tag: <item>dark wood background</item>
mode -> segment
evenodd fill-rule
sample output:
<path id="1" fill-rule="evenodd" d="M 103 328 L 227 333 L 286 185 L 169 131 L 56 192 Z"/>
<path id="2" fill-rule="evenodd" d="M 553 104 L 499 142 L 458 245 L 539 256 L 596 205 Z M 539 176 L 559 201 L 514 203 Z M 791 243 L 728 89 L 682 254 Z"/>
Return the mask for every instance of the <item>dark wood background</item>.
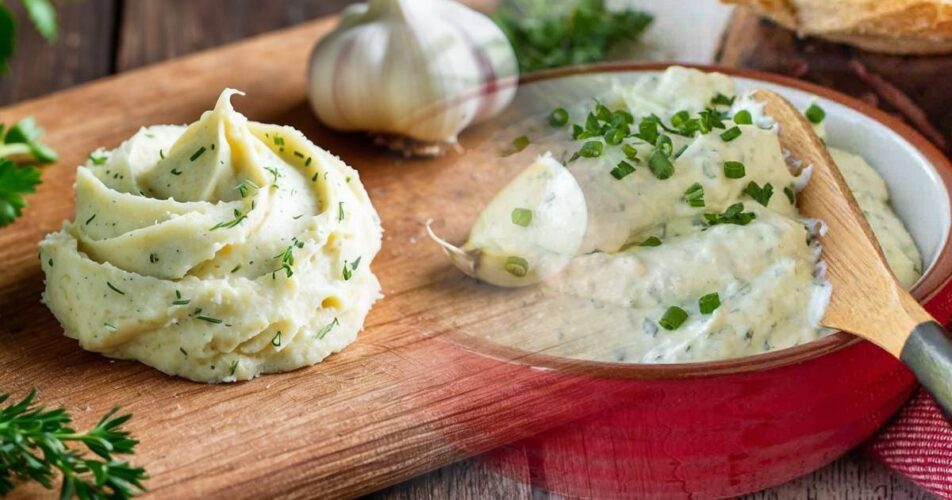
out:
<path id="1" fill-rule="evenodd" d="M 60 33 L 58 42 L 51 45 L 41 38 L 27 23 L 18 2 L 7 2 L 21 21 L 16 54 L 10 62 L 10 72 L 0 80 L 0 105 L 20 101 L 185 54 L 213 47 L 339 11 L 353 0 L 72 0 L 58 3 Z M 930 498 L 927 494 L 907 480 L 856 452 L 819 471 L 782 486 L 749 496 L 760 499 L 806 498 Z M 455 464 L 376 494 L 375 498 L 549 498 L 545 492 L 534 490 L 524 482 L 498 475 L 475 458 Z M 735 16 L 734 31 L 721 55 L 722 61 L 734 64 L 763 67 L 789 73 L 802 70 L 803 55 L 791 58 L 777 52 L 805 49 L 788 34 L 744 16 Z M 841 69 L 841 64 L 826 64 L 813 69 Z M 756 43 L 765 36 L 774 42 L 770 44 Z"/>

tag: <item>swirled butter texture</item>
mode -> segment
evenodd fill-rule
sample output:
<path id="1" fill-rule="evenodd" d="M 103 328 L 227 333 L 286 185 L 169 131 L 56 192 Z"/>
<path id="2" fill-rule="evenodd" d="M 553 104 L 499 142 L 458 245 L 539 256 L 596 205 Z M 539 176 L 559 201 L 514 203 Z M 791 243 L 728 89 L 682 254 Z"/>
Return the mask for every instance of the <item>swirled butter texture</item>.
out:
<path id="1" fill-rule="evenodd" d="M 137 360 L 164 372 L 201 382 L 228 382 L 251 379 L 261 374 L 288 371 L 317 363 L 353 342 L 381 288 L 369 267 L 381 244 L 381 226 L 357 172 L 289 127 L 251 122 L 233 109 L 230 100 L 238 91 L 224 90 L 214 109 L 189 126 L 154 126 L 142 129 L 113 151 L 98 150 L 78 169 L 76 185 L 76 219 L 41 242 L 40 257 L 47 284 L 42 298 L 63 326 L 66 335 L 79 341 L 82 348 L 116 358 Z"/>

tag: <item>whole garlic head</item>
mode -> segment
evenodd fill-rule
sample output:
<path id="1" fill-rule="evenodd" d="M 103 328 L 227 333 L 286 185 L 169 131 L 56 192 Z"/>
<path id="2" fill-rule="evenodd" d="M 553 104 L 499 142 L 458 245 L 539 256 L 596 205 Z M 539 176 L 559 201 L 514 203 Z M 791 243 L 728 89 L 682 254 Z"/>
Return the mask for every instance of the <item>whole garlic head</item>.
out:
<path id="1" fill-rule="evenodd" d="M 487 17 L 451 0 L 371 0 L 346 9 L 337 28 L 318 43 L 312 55 L 309 78 L 309 93 L 312 106 L 319 119 L 333 128 L 349 131 L 366 131 L 406 138 L 429 145 L 455 144 L 459 133 L 468 126 L 491 117 L 503 110 L 514 98 L 518 77 L 518 64 L 512 48 L 503 32 Z"/>

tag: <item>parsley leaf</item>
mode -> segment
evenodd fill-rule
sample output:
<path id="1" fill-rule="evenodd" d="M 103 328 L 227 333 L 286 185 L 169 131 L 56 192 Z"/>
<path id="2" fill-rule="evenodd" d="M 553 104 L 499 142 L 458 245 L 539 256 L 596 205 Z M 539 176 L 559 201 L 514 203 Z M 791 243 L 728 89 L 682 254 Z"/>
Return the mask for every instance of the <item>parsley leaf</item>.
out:
<path id="1" fill-rule="evenodd" d="M 25 167 L 17 167 L 10 160 L 0 159 L 0 227 L 11 223 L 22 214 L 22 210 L 26 205 L 23 194 L 35 192 L 35 188 L 40 182 L 40 171 L 36 168 L 31 166 Z"/>

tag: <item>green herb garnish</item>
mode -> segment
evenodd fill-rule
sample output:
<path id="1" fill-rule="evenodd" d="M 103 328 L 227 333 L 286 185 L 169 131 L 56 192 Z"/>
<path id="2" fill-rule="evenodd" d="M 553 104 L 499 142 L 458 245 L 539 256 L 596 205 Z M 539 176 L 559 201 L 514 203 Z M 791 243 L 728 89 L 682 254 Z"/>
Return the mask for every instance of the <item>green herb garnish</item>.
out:
<path id="1" fill-rule="evenodd" d="M 749 195 L 756 201 L 765 207 L 768 206 L 769 201 L 773 193 L 773 187 L 770 183 L 766 183 L 762 188 L 755 182 L 751 181 L 745 188 L 744 193 Z"/>
<path id="2" fill-rule="evenodd" d="M 124 292 L 116 287 L 114 285 L 107 281 L 107 286 L 113 291 L 121 295 L 125 295 L 125 292 Z"/>
<path id="3" fill-rule="evenodd" d="M 27 204 L 22 195 L 35 192 L 35 188 L 40 182 L 40 170 L 32 166 L 18 167 L 8 160 L 0 158 L 0 227 L 10 224 L 21 215 Z"/>
<path id="4" fill-rule="evenodd" d="M 667 330 L 674 330 L 680 327 L 688 318 L 688 313 L 679 307 L 675 306 L 670 306 L 665 312 L 658 322 L 659 325 Z"/>
<path id="5" fill-rule="evenodd" d="M 731 128 L 720 134 L 721 139 L 725 142 L 730 142 L 742 135 L 742 132 L 739 127 L 735 126 Z"/>
<path id="6" fill-rule="evenodd" d="M 718 308 L 719 308 L 721 304 L 718 293 L 714 292 L 703 296 L 698 300 L 699 309 L 702 314 L 710 314 Z"/>
<path id="7" fill-rule="evenodd" d="M 94 152 L 89 154 L 88 158 L 90 162 L 94 165 L 101 165 L 105 164 L 108 159 L 106 156 L 97 152 Z"/>
<path id="8" fill-rule="evenodd" d="M 795 205 L 796 203 L 796 193 L 792 187 L 788 186 L 786 187 L 785 187 L 783 191 L 786 196 L 788 199 L 791 205 Z"/>
<path id="9" fill-rule="evenodd" d="M 812 124 L 821 124 L 825 118 L 826 114 L 824 110 L 815 103 L 810 105 L 804 114 Z"/>
<path id="10" fill-rule="evenodd" d="M 580 150 L 578 151 L 577 155 L 584 158 L 594 158 L 599 157 L 603 154 L 604 148 L 604 144 L 599 141 L 589 141 L 584 143 Z"/>
<path id="11" fill-rule="evenodd" d="M 220 319 L 203 315 L 198 315 L 197 314 L 196 319 L 204 321 L 209 323 L 216 324 L 220 324 L 224 322 Z"/>
<path id="12" fill-rule="evenodd" d="M 622 160 L 612 169 L 610 173 L 615 179 L 620 180 L 635 172 L 635 167 L 626 161 Z"/>
<path id="13" fill-rule="evenodd" d="M 237 190 L 242 198 L 245 198 L 250 190 L 257 190 L 261 188 L 253 181 L 249 179 L 244 179 L 237 185 L 236 185 L 234 189 Z"/>
<path id="14" fill-rule="evenodd" d="M 725 176 L 730 179 L 737 179 L 742 178 L 746 175 L 746 171 L 745 166 L 742 162 L 734 161 L 727 161 L 723 163 L 723 168 Z"/>
<path id="15" fill-rule="evenodd" d="M 735 96 L 728 96 L 719 92 L 711 99 L 711 104 L 716 105 L 729 106 L 733 105 L 735 100 Z"/>
<path id="16" fill-rule="evenodd" d="M 512 147 L 515 152 L 520 152 L 530 145 L 531 142 L 527 136 L 523 135 L 514 139 L 512 143 Z"/>
<path id="17" fill-rule="evenodd" d="M 570 117 L 568 111 L 561 107 L 557 108 L 551 112 L 548 118 L 548 123 L 553 127 L 557 127 L 557 128 L 565 126 L 568 122 Z"/>
<path id="18" fill-rule="evenodd" d="M 651 236 L 642 242 L 639 246 L 646 247 L 656 247 L 662 245 L 662 240 L 655 236 Z"/>
<path id="19" fill-rule="evenodd" d="M 745 110 L 740 110 L 734 114 L 733 119 L 734 123 L 740 125 L 751 125 L 753 122 L 752 117 L 749 111 Z"/>
<path id="20" fill-rule="evenodd" d="M 515 256 L 508 256 L 504 263 L 504 269 L 512 275 L 519 278 L 524 277 L 528 274 L 529 264 L 527 260 L 521 257 Z"/>
<path id="21" fill-rule="evenodd" d="M 48 410 L 34 403 L 37 390 L 33 389 L 23 400 L 0 409 L 0 497 L 9 494 L 19 482 L 35 481 L 47 489 L 53 489 L 53 481 L 61 476 L 60 498 L 98 499 L 103 498 L 126 499 L 146 490 L 141 482 L 148 479 L 144 469 L 136 467 L 125 461 L 118 460 L 116 456 L 133 454 L 138 443 L 122 426 L 131 419 L 131 415 L 116 415 L 118 408 L 114 408 L 105 414 L 91 430 L 80 433 L 71 427 L 72 419 L 64 408 Z M 91 458 L 80 450 L 78 446 L 84 446 L 96 456 Z M 0 405 L 9 399 L 9 393 L 0 396 Z"/>
<path id="22" fill-rule="evenodd" d="M 219 223 L 214 226 L 210 228 L 210 231 L 226 228 L 233 228 L 240 224 L 243 220 L 247 218 L 247 215 L 243 213 L 238 209 L 234 209 L 233 213 L 234 217 L 232 220 Z"/>
<path id="23" fill-rule="evenodd" d="M 627 159 L 634 161 L 637 160 L 637 156 L 638 152 L 636 148 L 629 144 L 625 144 L 621 147 Z"/>
<path id="24" fill-rule="evenodd" d="M 342 222 L 343 221 L 345 217 L 344 206 L 344 202 L 340 201 L 338 205 L 338 222 Z"/>
<path id="25" fill-rule="evenodd" d="M 529 209 L 521 208 L 515 208 L 511 213 L 511 219 L 512 223 L 522 227 L 528 227 L 532 221 L 533 217 L 533 211 Z"/>
<path id="26" fill-rule="evenodd" d="M 703 186 L 699 183 L 693 183 L 685 192 L 682 199 L 692 207 L 704 207 L 705 205 Z"/>
<path id="27" fill-rule="evenodd" d="M 293 266 L 295 262 L 293 253 L 295 248 L 303 248 L 304 243 L 295 237 L 292 237 L 290 245 L 281 253 L 273 257 L 275 259 L 281 259 L 281 267 L 271 272 L 274 280 L 277 272 L 284 270 L 287 278 L 293 277 Z"/>
<path id="28" fill-rule="evenodd" d="M 172 305 L 176 306 L 180 306 L 189 304 L 190 303 L 190 299 L 183 299 L 181 294 L 180 291 L 176 290 L 175 294 L 176 296 L 176 300 L 172 302 Z"/>
<path id="29" fill-rule="evenodd" d="M 333 321 L 327 325 L 326 325 L 319 330 L 316 336 L 319 339 L 323 339 L 335 326 L 339 325 L 338 318 L 335 317 Z"/>
<path id="30" fill-rule="evenodd" d="M 637 39 L 653 20 L 651 15 L 635 10 L 613 10 L 606 7 L 604 0 L 582 0 L 566 8 L 559 8 L 550 3 L 526 0 L 520 0 L 510 3 L 504 3 L 492 17 L 509 39 L 514 49 L 523 74 L 549 68 L 597 62 L 606 59 L 613 48 Z"/>
<path id="31" fill-rule="evenodd" d="M 281 338 L 282 332 L 278 331 L 271 341 L 272 346 L 276 347 L 280 347 L 282 342 L 282 336 Z"/>
<path id="32" fill-rule="evenodd" d="M 201 146 L 198 150 L 193 153 L 190 158 L 190 161 L 194 162 L 197 159 L 207 150 L 204 146 Z"/>
<path id="33" fill-rule="evenodd" d="M 727 208 L 722 214 L 710 213 L 705 213 L 704 218 L 709 225 L 727 224 L 746 225 L 751 221 L 756 218 L 756 214 L 752 212 L 743 212 L 744 208 L 743 203 L 735 203 Z"/>
<path id="34" fill-rule="evenodd" d="M 648 162 L 649 168 L 656 178 L 660 180 L 664 180 L 670 178 L 674 173 L 674 166 L 670 160 L 660 151 L 656 149 L 651 155 Z"/>
<path id="35" fill-rule="evenodd" d="M 96 218 L 97 214 L 94 213 L 94 214 L 85 221 L 84 225 L 88 225 Z"/>

